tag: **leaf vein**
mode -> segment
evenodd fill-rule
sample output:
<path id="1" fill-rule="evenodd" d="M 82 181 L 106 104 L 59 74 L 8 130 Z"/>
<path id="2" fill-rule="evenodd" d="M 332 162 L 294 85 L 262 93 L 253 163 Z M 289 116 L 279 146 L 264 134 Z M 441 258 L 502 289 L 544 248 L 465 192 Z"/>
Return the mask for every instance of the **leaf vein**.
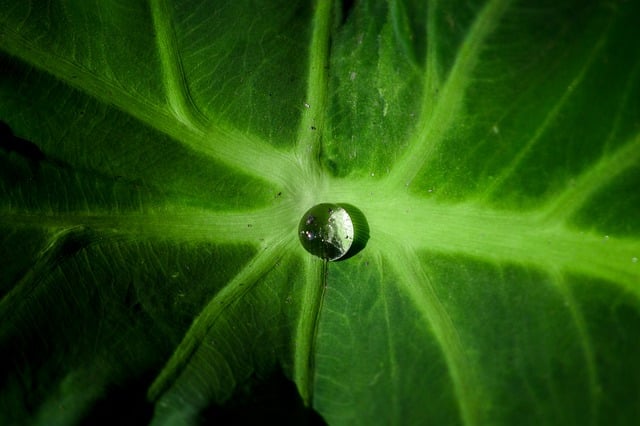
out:
<path id="1" fill-rule="evenodd" d="M 466 36 L 461 46 L 454 64 L 440 92 L 436 103 L 432 106 L 432 93 L 423 93 L 422 107 L 418 124 L 409 143 L 409 147 L 394 166 L 387 178 L 387 183 L 395 188 L 409 186 L 418 173 L 432 161 L 462 106 L 467 87 L 471 81 L 471 76 L 484 46 L 488 38 L 500 21 L 510 2 L 509 0 L 491 0 L 481 10 Z M 425 76 L 426 86 L 429 90 L 433 90 L 437 84 L 437 71 L 434 66 L 427 66 Z M 433 49 L 437 48 L 435 39 L 428 46 L 427 56 L 434 55 Z M 432 10 L 431 17 L 436 12 Z"/>
<path id="2" fill-rule="evenodd" d="M 229 306 L 244 297 L 275 264 L 280 257 L 291 249 L 293 238 L 281 238 L 270 241 L 266 249 L 258 252 L 240 272 L 223 288 L 211 299 L 196 318 L 169 360 L 148 390 L 148 397 L 152 400 L 157 400 L 181 374 L 187 367 L 190 360 L 194 357 L 205 340 L 207 335 L 227 308 Z"/>
<path id="3" fill-rule="evenodd" d="M 385 256 L 391 265 L 404 292 L 409 295 L 415 306 L 427 323 L 439 344 L 447 365 L 460 411 L 461 417 L 465 425 L 473 425 L 478 423 L 480 407 L 478 383 L 463 350 L 458 333 L 450 317 L 438 297 L 415 252 L 405 247 L 397 245 L 394 255 Z"/>

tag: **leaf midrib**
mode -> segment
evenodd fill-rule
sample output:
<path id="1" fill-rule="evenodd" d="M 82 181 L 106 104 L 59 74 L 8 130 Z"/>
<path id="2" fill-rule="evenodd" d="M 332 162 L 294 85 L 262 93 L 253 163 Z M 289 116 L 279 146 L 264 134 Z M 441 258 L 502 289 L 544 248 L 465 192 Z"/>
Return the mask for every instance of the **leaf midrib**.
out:
<path id="1" fill-rule="evenodd" d="M 439 200 L 418 196 L 401 189 L 391 190 L 384 183 L 361 180 L 336 180 L 327 185 L 327 192 L 318 196 L 320 200 L 330 199 L 352 203 L 362 210 L 368 221 L 371 232 L 370 244 L 376 244 L 385 252 L 393 252 L 396 245 L 406 245 L 425 252 L 456 254 L 484 260 L 524 265 L 550 271 L 558 269 L 565 272 L 595 276 L 619 285 L 639 295 L 637 284 L 640 274 L 637 265 L 631 259 L 638 256 L 639 239 L 612 236 L 608 238 L 593 231 L 582 230 L 572 225 L 569 219 L 562 216 L 550 216 L 549 211 L 555 210 L 545 205 L 533 211 L 498 210 L 485 204 L 469 202 L 446 204 Z M 585 181 L 591 181 L 594 174 L 603 178 L 602 165 L 598 163 L 593 169 L 585 171 Z M 620 153 L 627 154 L 636 143 L 634 138 L 633 144 L 622 147 Z M 559 201 L 572 198 L 561 192 L 558 196 Z M 592 191 L 588 184 L 567 189 L 583 188 Z M 632 160 L 627 160 L 628 164 L 636 164 L 639 154 Z M 558 206 L 553 201 L 548 205 L 552 207 Z"/>

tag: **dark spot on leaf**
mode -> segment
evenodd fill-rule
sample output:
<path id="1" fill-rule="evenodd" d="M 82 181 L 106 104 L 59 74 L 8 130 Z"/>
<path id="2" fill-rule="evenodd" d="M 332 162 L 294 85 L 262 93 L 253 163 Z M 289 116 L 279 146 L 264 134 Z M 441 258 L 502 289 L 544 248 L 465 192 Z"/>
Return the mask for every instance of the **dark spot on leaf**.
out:
<path id="1" fill-rule="evenodd" d="M 134 315 L 138 315 L 142 313 L 143 312 L 143 308 L 140 302 L 135 302 L 130 308 L 130 312 Z"/>
<path id="2" fill-rule="evenodd" d="M 352 13 L 355 5 L 355 0 L 343 0 L 341 3 L 341 17 L 340 15 L 341 20 L 340 24 L 343 25 L 347 20 Z"/>
<path id="3" fill-rule="evenodd" d="M 126 424 L 149 424 L 153 416 L 153 410 L 154 406 L 146 399 L 146 391 L 154 376 L 150 371 L 131 380 L 126 381 L 107 388 L 106 393 L 93 406 L 85 418 L 79 423 L 82 425 L 103 425 Z"/>
<path id="4" fill-rule="evenodd" d="M 265 377 L 254 374 L 244 383 L 239 385 L 234 395 L 223 405 L 210 407 L 201 413 L 200 424 L 239 425 L 269 424 L 280 425 L 325 425 L 326 423 L 318 413 L 304 405 L 294 383 L 287 379 L 281 371 L 277 371 Z"/>
<path id="5" fill-rule="evenodd" d="M 14 135 L 10 127 L 5 122 L 0 122 L 0 148 L 1 148 L 8 153 L 13 152 L 25 158 L 35 164 L 37 164 L 46 158 L 45 154 L 40 149 L 37 145 L 27 140 L 18 137 Z"/>
<path id="6" fill-rule="evenodd" d="M 338 165 L 334 160 L 326 158 L 323 162 L 324 166 L 331 174 L 335 176 L 339 174 L 339 169 Z"/>
<path id="7" fill-rule="evenodd" d="M 78 226 L 64 232 L 64 234 L 58 236 L 55 242 L 49 250 L 49 262 L 54 266 L 63 260 L 73 256 L 91 244 L 92 241 L 96 239 L 96 235 L 89 229 L 83 226 Z"/>

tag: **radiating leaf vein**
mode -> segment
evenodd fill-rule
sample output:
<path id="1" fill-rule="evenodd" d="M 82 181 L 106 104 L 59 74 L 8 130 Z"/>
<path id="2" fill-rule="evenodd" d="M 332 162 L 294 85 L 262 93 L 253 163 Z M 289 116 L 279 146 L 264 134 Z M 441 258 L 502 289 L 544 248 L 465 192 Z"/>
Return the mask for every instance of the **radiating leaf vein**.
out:
<path id="1" fill-rule="evenodd" d="M 600 385 L 598 379 L 595 355 L 593 345 L 586 326 L 583 313 L 579 310 L 571 288 L 569 288 L 567 281 L 564 277 L 561 272 L 551 270 L 552 279 L 565 302 L 565 305 L 569 311 L 575 325 L 579 339 L 579 343 L 583 352 L 587 369 L 587 381 L 589 385 L 589 392 L 591 403 L 589 406 L 590 413 L 589 417 L 594 425 L 597 419 L 599 394 Z"/>
<path id="2" fill-rule="evenodd" d="M 265 249 L 256 254 L 252 260 L 222 289 L 211 299 L 196 318 L 172 356 L 165 366 L 156 378 L 148 391 L 148 395 L 151 400 L 155 400 L 174 383 L 200 346 L 205 342 L 206 336 L 227 308 L 240 299 L 256 285 L 260 278 L 270 270 L 284 254 L 289 252 L 296 241 L 291 238 L 286 237 L 271 240 Z"/>
<path id="3" fill-rule="evenodd" d="M 519 148 L 517 153 L 507 166 L 503 167 L 501 171 L 482 192 L 482 197 L 489 198 L 519 167 L 524 159 L 530 154 L 532 150 L 553 124 L 555 124 L 558 117 L 568 101 L 580 86 L 589 70 L 605 45 L 607 32 L 603 31 L 598 41 L 590 52 L 587 58 L 565 90 L 545 116 L 543 121 L 539 124 L 531 138 L 523 146 Z"/>
<path id="4" fill-rule="evenodd" d="M 569 219 L 596 194 L 608 186 L 618 177 L 632 168 L 640 166 L 640 133 L 638 133 L 614 152 L 603 156 L 594 164 L 567 185 L 567 188 L 551 200 L 545 208 L 548 221 L 565 222 Z"/>
<path id="5" fill-rule="evenodd" d="M 31 41 L 23 38 L 20 34 L 4 28 L 2 49 L 9 54 L 22 60 L 26 63 L 52 75 L 56 78 L 103 103 L 114 106 L 151 127 L 169 136 L 177 142 L 182 143 L 194 150 L 232 167 L 240 173 L 254 176 L 283 187 L 288 187 L 290 183 L 289 172 L 295 164 L 285 152 L 281 152 L 252 135 L 240 132 L 222 124 L 211 124 L 206 128 L 194 127 L 192 122 L 177 119 L 172 109 L 164 105 L 159 105 L 135 95 L 115 82 L 105 79 L 76 63 L 34 46 Z M 178 92 L 173 101 L 179 104 L 185 95 L 173 87 L 181 84 L 174 81 L 168 84 Z M 167 65 L 172 70 L 177 65 Z M 176 78 L 180 76 L 171 74 Z"/>
<path id="6" fill-rule="evenodd" d="M 482 50 L 488 38 L 498 25 L 510 2 L 509 0 L 491 0 L 485 5 L 476 18 L 460 48 L 453 66 L 443 86 L 435 105 L 431 106 L 433 100 L 432 93 L 423 93 L 422 109 L 419 121 L 409 142 L 409 147 L 393 167 L 387 183 L 393 187 L 400 187 L 408 185 L 422 169 L 429 165 L 462 107 L 466 90 L 471 81 L 471 77 Z M 434 67 L 427 66 L 425 77 L 426 87 L 432 90 L 437 82 L 437 71 Z M 427 51 L 427 56 L 434 55 L 434 51 Z M 436 48 L 434 43 L 427 48 Z"/>
<path id="7" fill-rule="evenodd" d="M 313 28 L 309 51 L 306 97 L 304 101 L 304 107 L 301 111 L 301 119 L 297 133 L 296 148 L 296 155 L 304 167 L 303 171 L 314 177 L 320 170 L 314 170 L 317 166 L 321 148 L 321 136 L 324 131 L 328 91 L 328 70 L 332 12 L 332 1 L 318 1 L 316 5 L 312 22 Z"/>
<path id="8" fill-rule="evenodd" d="M 466 357 L 458 334 L 452 321 L 438 297 L 416 254 L 410 249 L 398 245 L 393 255 L 386 255 L 385 259 L 390 263 L 395 274 L 398 278 L 398 283 L 402 291 L 407 294 L 438 342 L 445 359 L 456 397 L 462 420 L 465 425 L 472 425 L 477 424 L 480 417 L 480 388 L 471 363 Z M 402 253 L 401 257 L 398 253 Z"/>

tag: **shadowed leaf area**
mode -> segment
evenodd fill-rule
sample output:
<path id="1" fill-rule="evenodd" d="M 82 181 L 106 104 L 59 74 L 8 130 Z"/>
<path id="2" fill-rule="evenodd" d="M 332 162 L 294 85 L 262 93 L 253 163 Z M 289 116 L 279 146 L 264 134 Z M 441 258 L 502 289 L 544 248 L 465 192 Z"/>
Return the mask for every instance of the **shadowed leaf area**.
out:
<path id="1" fill-rule="evenodd" d="M 640 3 L 632 1 L 399 0 L 227 2 L 208 0 L 0 0 L 0 354 L 0 425 L 148 424 L 153 425 L 247 424 L 634 425 L 640 417 L 640 190 Z M 319 224 L 304 213 L 318 205 L 343 207 L 350 217 Z M 314 257 L 300 243 L 306 237 L 323 250 Z M 347 250 L 337 261 L 324 261 L 338 244 Z"/>

